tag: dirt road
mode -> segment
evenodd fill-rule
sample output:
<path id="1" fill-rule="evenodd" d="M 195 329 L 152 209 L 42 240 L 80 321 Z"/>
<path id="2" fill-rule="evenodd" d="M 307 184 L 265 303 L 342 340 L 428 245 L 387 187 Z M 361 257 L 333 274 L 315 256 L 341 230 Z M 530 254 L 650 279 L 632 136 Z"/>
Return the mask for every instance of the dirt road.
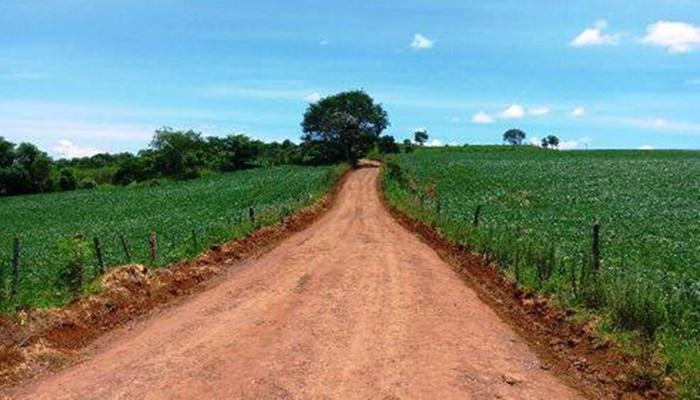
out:
<path id="1" fill-rule="evenodd" d="M 347 399 L 571 399 L 580 396 L 543 368 L 530 348 L 475 295 L 429 247 L 398 225 L 381 205 L 376 188 L 377 169 L 359 169 L 348 178 L 333 209 L 308 229 L 290 237 L 266 255 L 250 261 L 225 276 L 214 287 L 132 326 L 118 330 L 97 342 L 83 362 L 11 394 L 18 399 L 296 399 L 300 398 Z"/>

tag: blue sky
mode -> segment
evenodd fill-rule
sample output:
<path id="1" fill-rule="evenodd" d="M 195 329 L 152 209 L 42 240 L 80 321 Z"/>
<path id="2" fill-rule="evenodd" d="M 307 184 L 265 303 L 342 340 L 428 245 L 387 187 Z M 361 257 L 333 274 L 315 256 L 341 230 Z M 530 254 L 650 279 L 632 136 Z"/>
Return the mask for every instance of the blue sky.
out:
<path id="1" fill-rule="evenodd" d="M 498 143 L 505 128 L 520 127 L 532 138 L 556 133 L 568 148 L 700 148 L 700 1 L 685 0 L 587 1 L 356 1 L 184 1 L 0 0 L 0 135 L 15 142 L 32 141 L 55 156 L 85 155 L 97 151 L 132 151 L 145 147 L 156 127 L 192 128 L 214 136 L 240 131 L 263 140 L 299 139 L 299 123 L 307 102 L 342 90 L 362 88 L 386 107 L 392 124 L 387 132 L 402 140 L 423 127 L 441 143 Z"/>

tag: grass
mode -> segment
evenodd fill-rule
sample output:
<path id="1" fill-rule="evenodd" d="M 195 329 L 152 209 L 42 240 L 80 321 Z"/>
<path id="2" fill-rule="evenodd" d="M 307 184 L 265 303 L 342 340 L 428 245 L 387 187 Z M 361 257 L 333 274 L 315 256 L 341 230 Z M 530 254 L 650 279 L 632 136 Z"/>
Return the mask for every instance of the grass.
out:
<path id="1" fill-rule="evenodd" d="M 120 238 L 123 234 L 132 262 L 150 264 L 149 235 L 156 231 L 158 246 L 156 267 L 197 255 L 210 246 L 243 236 L 261 226 L 277 223 L 285 216 L 319 199 L 336 181 L 345 167 L 306 167 L 286 166 L 255 169 L 181 182 L 164 182 L 132 187 L 115 187 L 60 193 L 0 198 L 0 308 L 6 312 L 21 307 L 46 307 L 65 304 L 78 294 L 90 288 L 100 273 L 93 241 L 97 236 L 100 240 L 106 267 L 127 263 Z M 21 238 L 22 246 L 18 291 L 14 299 L 10 296 L 12 281 L 11 266 L 13 239 L 17 234 Z M 248 213 L 252 206 L 256 218 L 251 222 Z"/>
<path id="2" fill-rule="evenodd" d="M 566 306 L 585 308 L 604 317 L 604 325 L 614 332 L 633 336 L 638 347 L 675 376 L 686 398 L 700 396 L 700 205 L 700 152 L 682 151 L 548 151 L 530 147 L 515 148 L 503 146 L 470 146 L 463 148 L 424 149 L 412 154 L 403 154 L 385 165 L 384 182 L 388 200 L 404 213 L 434 226 L 446 237 L 498 261 L 504 271 L 523 286 L 555 296 Z M 600 223 L 601 268 L 597 271 L 591 262 L 592 244 L 591 229 L 595 220 Z M 473 222 L 478 209 L 478 226 Z"/>

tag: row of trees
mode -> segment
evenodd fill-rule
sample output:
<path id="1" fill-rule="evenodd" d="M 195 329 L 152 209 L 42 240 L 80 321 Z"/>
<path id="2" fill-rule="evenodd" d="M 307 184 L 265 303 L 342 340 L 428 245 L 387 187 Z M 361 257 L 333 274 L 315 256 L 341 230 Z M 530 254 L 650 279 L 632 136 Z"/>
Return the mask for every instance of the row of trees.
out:
<path id="1" fill-rule="evenodd" d="M 518 145 L 522 145 L 526 137 L 526 133 L 519 129 L 508 129 L 503 135 L 503 141 L 514 146 Z M 558 148 L 560 141 L 555 135 L 549 135 L 541 139 L 540 147 L 547 148 Z"/>
<path id="2" fill-rule="evenodd" d="M 96 185 L 109 183 L 122 185 L 159 178 L 187 179 L 200 176 L 204 171 L 225 172 L 260 166 L 288 164 L 319 165 L 345 161 L 353 165 L 373 149 L 380 153 L 397 153 L 401 149 L 392 136 L 381 136 L 382 131 L 389 126 L 387 113 L 363 91 L 350 91 L 331 96 L 309 105 L 301 124 L 303 130 L 302 143 L 296 144 L 290 141 L 267 143 L 238 134 L 221 137 L 206 137 L 192 130 L 182 131 L 165 128 L 157 130 L 148 148 L 137 153 L 101 154 L 85 158 L 53 160 L 34 145 L 27 143 L 16 145 L 0 137 L 0 195 L 12 195 L 95 187 Z"/>

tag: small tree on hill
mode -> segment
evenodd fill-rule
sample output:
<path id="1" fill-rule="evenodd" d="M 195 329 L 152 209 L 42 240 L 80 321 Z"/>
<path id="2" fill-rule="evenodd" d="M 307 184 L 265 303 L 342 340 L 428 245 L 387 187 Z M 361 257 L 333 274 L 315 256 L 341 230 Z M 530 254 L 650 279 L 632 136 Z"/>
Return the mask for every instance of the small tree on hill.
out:
<path id="1" fill-rule="evenodd" d="M 525 132 L 519 129 L 508 129 L 503 135 L 503 141 L 510 144 L 514 146 L 521 145 L 526 136 Z"/>
<path id="2" fill-rule="evenodd" d="M 429 137 L 428 133 L 427 131 L 423 129 L 424 130 L 417 130 L 414 134 L 414 141 L 420 145 L 421 146 L 423 146 L 427 141 Z"/>
<path id="3" fill-rule="evenodd" d="M 549 147 L 552 148 L 558 148 L 560 141 L 558 137 L 554 135 L 548 135 L 546 139 L 547 139 Z"/>
<path id="4" fill-rule="evenodd" d="M 301 124 L 304 134 L 301 139 L 307 144 L 314 143 L 323 145 L 328 147 L 327 154 L 335 154 L 334 148 L 340 151 L 346 162 L 355 165 L 358 159 L 366 155 L 376 142 L 381 133 L 389 124 L 387 114 L 380 104 L 375 104 L 372 98 L 361 90 L 340 93 L 324 98 L 317 102 L 309 105 L 305 113 Z"/>

